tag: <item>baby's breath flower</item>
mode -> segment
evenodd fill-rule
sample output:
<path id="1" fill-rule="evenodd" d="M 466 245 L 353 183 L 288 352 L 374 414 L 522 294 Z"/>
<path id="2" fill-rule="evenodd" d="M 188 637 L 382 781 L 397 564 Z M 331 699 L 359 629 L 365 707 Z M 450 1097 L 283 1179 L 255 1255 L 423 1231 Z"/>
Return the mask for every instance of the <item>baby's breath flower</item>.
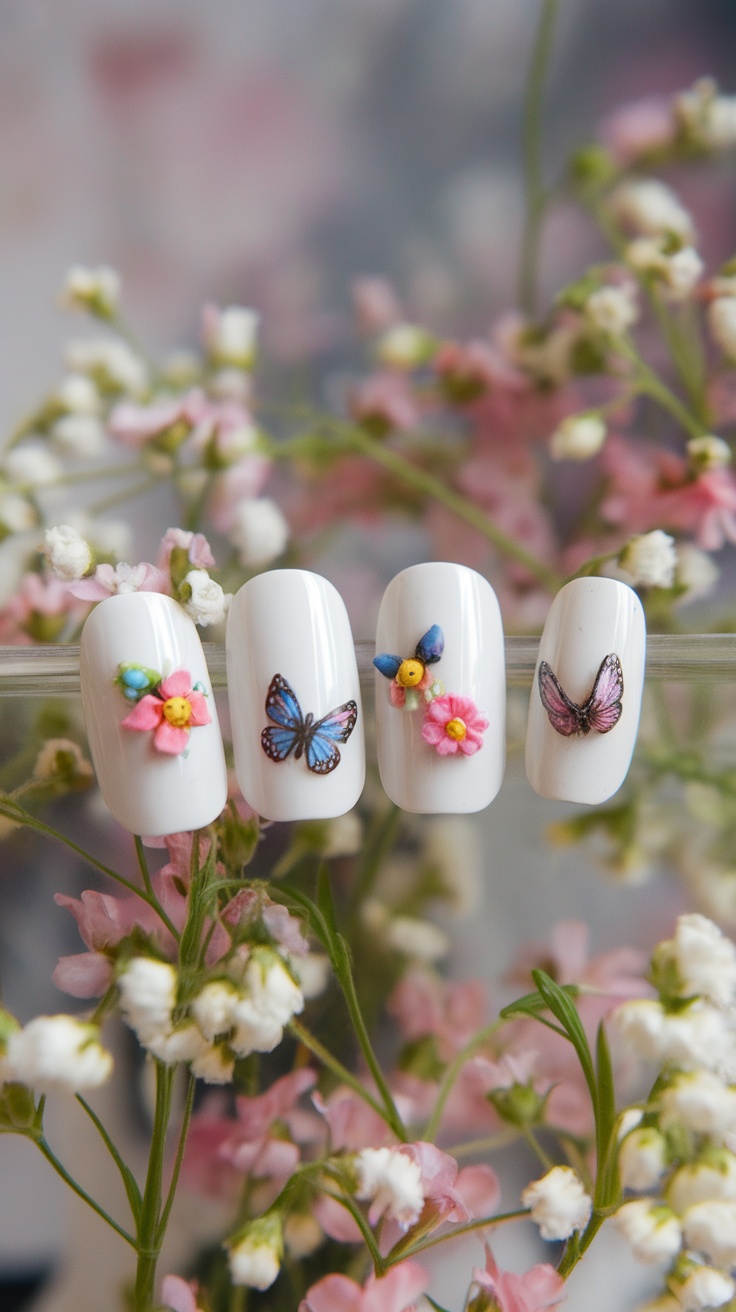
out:
<path id="1" fill-rule="evenodd" d="M 295 1015 L 303 1011 L 304 995 L 292 977 L 280 955 L 269 948 L 257 948 L 251 954 L 244 973 L 243 993 L 232 1009 L 237 1029 L 230 1042 L 233 1050 L 242 1057 L 254 1051 L 272 1051 L 282 1039 L 284 1025 Z"/>
<path id="2" fill-rule="evenodd" d="M 68 272 L 59 294 L 59 303 L 62 308 L 72 310 L 84 310 L 102 319 L 111 319 L 117 311 L 121 284 L 120 278 L 116 271 L 108 266 L 89 268 L 77 265 L 72 267 Z"/>
<path id="3" fill-rule="evenodd" d="M 211 578 L 205 569 L 193 569 L 187 573 L 181 586 L 182 602 L 183 608 L 196 624 L 204 627 L 219 623 L 224 619 L 230 599 L 223 591 L 221 585 Z"/>
<path id="4" fill-rule="evenodd" d="M 129 962 L 119 979 L 121 1002 L 121 1011 L 144 1045 L 162 1035 L 168 1035 L 171 1030 L 171 1015 L 176 1004 L 177 984 L 177 973 L 172 965 L 149 957 L 136 957 Z"/>
<path id="5" fill-rule="evenodd" d="M 638 320 L 639 314 L 635 289 L 629 286 L 611 286 L 602 287 L 589 296 L 584 308 L 585 316 L 592 327 L 609 337 L 615 338 L 620 337 Z"/>
<path id="6" fill-rule="evenodd" d="M 622 1186 L 637 1191 L 642 1191 L 653 1188 L 661 1180 L 666 1168 L 666 1142 L 663 1135 L 654 1127 L 644 1127 L 635 1129 L 625 1137 L 619 1150 L 619 1169 Z"/>
<path id="7" fill-rule="evenodd" d="M 72 339 L 66 343 L 64 355 L 65 364 L 68 369 L 91 376 L 102 393 L 115 393 L 124 392 L 136 395 L 145 392 L 148 382 L 148 373 L 145 364 L 126 342 L 116 337 Z"/>
<path id="8" fill-rule="evenodd" d="M 524 1207 L 530 1208 L 532 1220 L 539 1224 L 541 1237 L 547 1240 L 566 1240 L 575 1232 L 584 1229 L 590 1218 L 593 1203 L 577 1174 L 569 1167 L 557 1166 L 543 1177 L 527 1186 L 520 1196 Z"/>
<path id="9" fill-rule="evenodd" d="M 378 341 L 376 347 L 377 355 L 381 364 L 394 368 L 410 370 L 418 368 L 426 364 L 436 349 L 436 342 L 425 329 L 411 324 L 399 323 L 388 328 Z"/>
<path id="10" fill-rule="evenodd" d="M 658 1205 L 651 1199 L 641 1199 L 625 1203 L 615 1214 L 614 1225 L 628 1242 L 636 1259 L 642 1263 L 653 1264 L 670 1262 L 680 1250 L 682 1239 L 680 1223 L 674 1213 L 667 1206 Z"/>
<path id="11" fill-rule="evenodd" d="M 38 754 L 33 767 L 33 776 L 40 780 L 50 780 L 56 778 L 67 780 L 87 780 L 92 778 L 92 767 L 77 743 L 69 739 L 55 738 L 46 741 Z"/>
<path id="12" fill-rule="evenodd" d="M 277 503 L 270 497 L 249 498 L 238 503 L 235 513 L 235 524 L 230 536 L 237 549 L 241 563 L 249 568 L 257 568 L 269 564 L 283 553 L 289 540 L 289 526 Z"/>
<path id="13" fill-rule="evenodd" d="M 68 581 L 80 579 L 92 569 L 94 562 L 93 554 L 89 546 L 76 529 L 69 525 L 62 525 L 46 530 L 44 552 L 51 568 L 58 576 Z"/>
<path id="14" fill-rule="evenodd" d="M 556 460 L 586 460 L 597 454 L 603 445 L 606 435 L 606 424 L 597 413 L 570 416 L 562 421 L 550 438 L 549 447 L 552 458 Z"/>
<path id="15" fill-rule="evenodd" d="M 694 235 L 692 218 L 671 189 L 658 179 L 647 178 L 623 182 L 614 192 L 608 203 L 615 217 L 626 227 L 645 236 L 657 236 L 672 233 L 684 242 L 690 242 Z"/>
<path id="16" fill-rule="evenodd" d="M 52 404 L 68 414 L 83 415 L 99 415 L 101 408 L 101 400 L 99 392 L 93 380 L 85 374 L 72 372 L 65 375 L 50 399 Z"/>
<path id="17" fill-rule="evenodd" d="M 631 579 L 633 586 L 671 588 L 674 584 L 677 556 L 674 538 L 659 529 L 632 537 L 618 556 L 618 564 Z"/>
<path id="18" fill-rule="evenodd" d="M 243 370 L 252 370 L 255 361 L 257 338 L 260 315 L 253 309 L 233 305 L 222 310 L 213 305 L 207 305 L 203 312 L 203 341 L 209 357 L 213 364 L 220 367 L 231 367 Z"/>
<path id="19" fill-rule="evenodd" d="M 679 1168 L 669 1180 L 666 1193 L 668 1203 L 679 1215 L 698 1203 L 713 1200 L 725 1200 L 736 1201 L 736 1156 L 724 1148 L 715 1150 L 709 1149 L 706 1156 Z"/>
<path id="20" fill-rule="evenodd" d="M 713 1072 L 705 1070 L 697 1070 L 678 1075 L 660 1094 L 660 1122 L 663 1129 L 682 1123 L 696 1133 L 705 1134 L 717 1141 L 722 1141 L 728 1133 L 736 1128 L 736 1089 L 731 1088 Z"/>
<path id="21" fill-rule="evenodd" d="M 703 272 L 704 264 L 696 249 L 689 245 L 682 245 L 671 251 L 668 237 L 640 237 L 628 244 L 625 253 L 626 262 L 638 273 L 650 276 L 659 286 L 666 299 L 673 302 L 683 301 L 691 295 Z"/>
<path id="22" fill-rule="evenodd" d="M 6 1057 L 7 1071 L 13 1079 L 25 1084 L 40 1093 L 61 1090 L 75 1093 L 98 1087 L 105 1083 L 112 1073 L 113 1061 L 111 1054 L 100 1045 L 98 1027 L 68 1015 L 38 1016 L 20 1030 L 11 1034 L 7 1042 Z"/>
<path id="23" fill-rule="evenodd" d="M 693 913 L 679 917 L 672 945 L 674 959 L 681 986 L 683 996 L 700 995 L 719 1005 L 727 1007 L 736 1001 L 736 945 L 726 937 L 715 923 L 704 916 Z"/>
<path id="24" fill-rule="evenodd" d="M 13 484 L 19 487 L 36 488 L 53 484 L 61 477 L 63 470 L 59 461 L 43 442 L 27 442 L 9 451 L 4 459 L 5 472 Z"/>
<path id="25" fill-rule="evenodd" d="M 234 1056 L 227 1046 L 222 1044 L 215 1044 L 207 1048 L 191 1061 L 191 1072 L 197 1078 L 202 1079 L 205 1083 L 222 1085 L 231 1083 L 234 1069 Z"/>
<path id="26" fill-rule="evenodd" d="M 399 1149 L 383 1147 L 363 1149 L 355 1158 L 355 1167 L 358 1179 L 356 1198 L 371 1202 L 370 1216 L 373 1224 L 384 1214 L 407 1229 L 419 1218 L 424 1202 L 420 1166 Z"/>
<path id="27" fill-rule="evenodd" d="M 269 1289 L 278 1276 L 283 1255 L 283 1236 L 280 1218 L 274 1214 L 267 1214 L 249 1223 L 239 1236 L 230 1240 L 227 1244 L 230 1273 L 233 1284 L 243 1285 L 261 1290 Z"/>
<path id="28" fill-rule="evenodd" d="M 691 464 L 697 472 L 701 472 L 724 467 L 731 463 L 732 453 L 730 446 L 723 439 L 713 435 L 705 435 L 689 440 L 686 445 L 688 456 Z"/>
<path id="29" fill-rule="evenodd" d="M 99 419 L 92 414 L 68 413 L 53 422 L 49 430 L 49 437 L 56 449 L 69 456 L 84 459 L 91 459 L 101 454 L 105 446 L 105 431 Z"/>
<path id="30" fill-rule="evenodd" d="M 736 143 L 736 97 L 719 95 L 717 83 L 711 78 L 700 78 L 688 91 L 679 94 L 675 102 L 675 114 L 692 141 L 703 149 L 712 150 L 727 148 Z"/>
<path id="31" fill-rule="evenodd" d="M 710 1200 L 695 1204 L 686 1210 L 682 1220 L 683 1231 L 688 1248 L 703 1254 L 707 1260 L 717 1265 L 730 1268 L 736 1265 L 736 1200 Z"/>
<path id="32" fill-rule="evenodd" d="M 173 1065 L 183 1062 L 193 1062 L 204 1057 L 209 1051 L 209 1045 L 196 1025 L 186 1023 L 175 1028 L 150 1034 L 145 1043 L 139 1032 L 143 1044 L 153 1055 L 166 1064 Z"/>
<path id="33" fill-rule="evenodd" d="M 235 1024 L 234 1011 L 235 1006 L 241 995 L 232 982 L 222 980 L 213 980 L 206 984 L 193 1000 L 191 1006 L 192 1013 L 203 1035 L 209 1040 L 213 1040 L 219 1035 L 227 1033 Z"/>
<path id="34" fill-rule="evenodd" d="M 709 1309 L 721 1307 L 731 1299 L 736 1291 L 736 1284 L 729 1276 L 713 1267 L 690 1263 L 683 1274 L 684 1278 L 680 1282 L 671 1284 L 683 1312 L 698 1312 L 702 1309 Z"/>

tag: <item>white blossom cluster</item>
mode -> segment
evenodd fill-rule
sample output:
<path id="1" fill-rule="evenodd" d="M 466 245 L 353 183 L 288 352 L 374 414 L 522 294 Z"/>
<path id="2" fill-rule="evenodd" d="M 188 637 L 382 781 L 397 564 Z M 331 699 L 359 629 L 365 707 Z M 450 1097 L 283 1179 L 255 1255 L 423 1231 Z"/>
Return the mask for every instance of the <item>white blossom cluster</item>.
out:
<path id="1" fill-rule="evenodd" d="M 659 991 L 659 999 L 624 1003 L 613 1017 L 624 1044 L 660 1066 L 660 1074 L 644 1107 L 625 1112 L 620 1128 L 619 1169 L 622 1187 L 643 1196 L 624 1202 L 613 1221 L 640 1262 L 665 1266 L 667 1291 L 660 1305 L 691 1311 L 725 1305 L 736 1296 L 736 995 L 736 947 L 715 924 L 700 914 L 680 916 L 674 936 L 657 947 L 652 960 L 652 979 Z"/>
<path id="2" fill-rule="evenodd" d="M 369 1218 L 374 1225 L 383 1215 L 397 1222 L 404 1231 L 417 1221 L 422 1211 L 424 1199 L 420 1166 L 400 1149 L 388 1147 L 365 1148 L 357 1154 L 354 1163 L 357 1180 L 355 1195 L 358 1199 L 370 1203 Z"/>
<path id="3" fill-rule="evenodd" d="M 0 1015 L 0 1084 L 15 1082 L 25 1085 L 36 1094 L 46 1094 L 60 1091 L 78 1093 L 97 1088 L 107 1082 L 113 1070 L 113 1057 L 101 1044 L 99 1026 L 70 1015 L 62 1014 L 37 1016 L 22 1027 L 4 1010 Z"/>
<path id="4" fill-rule="evenodd" d="M 283 957 L 274 948 L 258 946 L 223 963 L 222 973 L 206 982 L 185 1007 L 179 1004 L 179 977 L 174 965 L 144 955 L 132 959 L 119 976 L 121 1012 L 145 1048 L 158 1059 L 169 1064 L 188 1062 L 194 1075 L 210 1084 L 230 1083 L 236 1058 L 255 1052 L 270 1052 L 282 1041 L 284 1025 L 304 1008 L 304 994 Z"/>

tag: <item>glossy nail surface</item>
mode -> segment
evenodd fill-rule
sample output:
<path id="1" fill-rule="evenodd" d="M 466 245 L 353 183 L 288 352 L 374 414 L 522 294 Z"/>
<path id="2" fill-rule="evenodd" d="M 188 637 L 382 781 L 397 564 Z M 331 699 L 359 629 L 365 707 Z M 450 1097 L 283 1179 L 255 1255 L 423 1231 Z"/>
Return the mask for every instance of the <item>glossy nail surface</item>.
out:
<path id="1" fill-rule="evenodd" d="M 495 797 L 502 782 L 505 758 L 505 666 L 502 622 L 497 599 L 489 583 L 472 569 L 452 563 L 427 563 L 407 568 L 393 579 L 384 594 L 378 618 L 376 668 L 376 727 L 380 777 L 387 795 L 404 810 L 425 814 L 474 812 L 485 808 Z"/>
<path id="2" fill-rule="evenodd" d="M 623 582 L 602 578 L 580 578 L 567 583 L 554 599 L 542 635 L 530 702 L 526 744 L 526 772 L 533 789 L 543 797 L 589 804 L 599 804 L 614 794 L 625 780 L 634 749 L 640 713 L 645 664 L 646 633 L 643 609 L 636 593 Z"/>
<path id="3" fill-rule="evenodd" d="M 227 630 L 227 667 L 236 773 L 245 799 L 266 819 L 282 821 L 336 817 L 353 808 L 362 791 L 365 774 L 364 738 L 358 673 L 351 627 L 344 604 L 335 587 L 319 575 L 299 570 L 274 570 L 253 578 L 240 589 L 230 607 Z"/>
<path id="4" fill-rule="evenodd" d="M 212 822 L 221 813 L 227 798 L 227 775 L 217 713 L 202 646 L 193 622 L 174 599 L 151 591 L 115 595 L 96 606 L 85 623 L 81 643 L 80 668 L 83 704 L 91 755 L 104 800 L 116 820 L 133 833 L 154 836 L 200 828 Z"/>

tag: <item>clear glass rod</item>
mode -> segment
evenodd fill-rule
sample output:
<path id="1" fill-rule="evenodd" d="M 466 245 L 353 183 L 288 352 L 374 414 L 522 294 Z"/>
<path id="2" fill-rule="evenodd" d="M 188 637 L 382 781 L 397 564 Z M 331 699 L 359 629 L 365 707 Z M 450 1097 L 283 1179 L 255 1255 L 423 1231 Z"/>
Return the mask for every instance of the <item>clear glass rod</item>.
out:
<path id="1" fill-rule="evenodd" d="M 736 634 L 651 635 L 648 640 L 646 676 L 659 681 L 720 682 L 736 680 Z M 0 697 L 31 697 L 79 693 L 79 646 L 48 645 L 41 647 L 0 647 Z M 511 637 L 505 640 L 507 678 L 510 685 L 522 686 L 531 684 L 539 646 L 537 637 Z M 205 643 L 204 648 L 214 689 L 223 689 L 226 685 L 225 644 Z M 375 649 L 371 641 L 356 642 L 356 654 L 361 677 L 366 681 L 372 674 L 372 659 Z"/>

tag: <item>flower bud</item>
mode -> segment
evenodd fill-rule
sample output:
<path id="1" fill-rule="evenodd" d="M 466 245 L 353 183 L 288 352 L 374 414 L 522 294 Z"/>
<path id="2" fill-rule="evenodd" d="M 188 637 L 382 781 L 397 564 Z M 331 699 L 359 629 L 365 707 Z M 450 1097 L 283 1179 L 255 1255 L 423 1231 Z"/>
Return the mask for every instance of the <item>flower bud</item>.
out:
<path id="1" fill-rule="evenodd" d="M 533 1182 L 522 1191 L 521 1200 L 524 1207 L 530 1208 L 532 1220 L 539 1224 L 541 1237 L 547 1240 L 566 1240 L 576 1231 L 584 1229 L 590 1218 L 593 1203 L 577 1174 L 569 1167 L 555 1167 L 539 1180 Z"/>
<path id="2" fill-rule="evenodd" d="M 62 525 L 46 530 L 44 553 L 52 570 L 61 578 L 68 581 L 80 579 L 90 572 L 94 564 L 93 554 L 88 544 L 81 536 L 76 529 L 68 525 Z"/>
<path id="3" fill-rule="evenodd" d="M 638 1192 L 653 1188 L 661 1179 L 666 1168 L 666 1139 L 655 1127 L 643 1127 L 635 1129 L 625 1137 L 619 1150 L 619 1167 L 621 1182 L 624 1187 Z"/>
<path id="4" fill-rule="evenodd" d="M 98 1087 L 106 1082 L 113 1070 L 112 1055 L 100 1045 L 98 1027 L 64 1014 L 37 1017 L 20 1030 L 10 1036 L 7 1043 L 6 1060 L 11 1077 L 41 1093 L 62 1090 L 75 1093 Z"/>
<path id="5" fill-rule="evenodd" d="M 278 1276 L 283 1255 L 283 1237 L 281 1220 L 279 1214 L 267 1214 L 249 1223 L 238 1235 L 227 1242 L 228 1260 L 232 1282 L 236 1285 L 243 1285 L 261 1290 L 269 1289 Z"/>
<path id="6" fill-rule="evenodd" d="M 586 460 L 597 454 L 603 445 L 606 435 L 606 425 L 599 415 L 592 413 L 570 416 L 561 423 L 550 438 L 549 447 L 552 458 L 556 460 Z"/>
<path id="7" fill-rule="evenodd" d="M 655 1205 L 651 1199 L 641 1199 L 624 1204 L 615 1214 L 614 1225 L 629 1244 L 636 1260 L 646 1264 L 669 1263 L 681 1249 L 682 1233 L 678 1219 L 668 1207 Z"/>
<path id="8" fill-rule="evenodd" d="M 654 530 L 645 534 L 632 537 L 618 556 L 618 564 L 629 576 L 633 586 L 671 588 L 674 583 L 677 558 L 674 538 L 660 530 Z"/>
<path id="9" fill-rule="evenodd" d="M 84 310 L 100 318 L 107 320 L 112 319 L 117 311 L 121 284 L 120 278 L 116 271 L 108 266 L 99 266 L 95 268 L 88 268 L 81 266 L 73 266 L 68 272 L 59 295 L 59 303 L 62 308 L 73 310 Z"/>

